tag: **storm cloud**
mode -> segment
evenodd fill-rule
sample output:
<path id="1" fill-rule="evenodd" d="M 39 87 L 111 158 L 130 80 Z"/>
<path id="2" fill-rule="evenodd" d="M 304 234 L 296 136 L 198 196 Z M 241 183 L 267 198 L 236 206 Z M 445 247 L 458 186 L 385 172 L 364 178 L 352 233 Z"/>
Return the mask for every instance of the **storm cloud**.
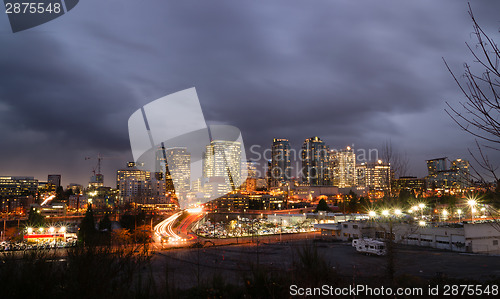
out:
<path id="1" fill-rule="evenodd" d="M 455 105 L 463 98 L 444 65 L 442 57 L 459 75 L 463 62 L 474 62 L 464 43 L 472 41 L 472 26 L 466 1 L 329 0 L 185 1 L 88 0 L 82 2 L 68 14 L 44 25 L 14 35 L 10 30 L 6 15 L 0 16 L 0 157 L 2 164 L 0 175 L 32 175 L 44 180 L 48 173 L 62 173 L 64 185 L 73 182 L 85 184 L 95 163 L 83 158 L 101 153 L 105 158 L 103 163 L 106 185 L 114 185 L 115 171 L 131 159 L 127 128 L 128 117 L 136 110 L 157 98 L 191 87 L 196 87 L 207 122 L 235 125 L 242 131 L 247 147 L 254 144 L 269 148 L 273 138 L 288 138 L 297 150 L 305 138 L 319 136 L 334 149 L 354 144 L 356 148 L 378 148 L 388 139 L 402 152 L 407 152 L 411 162 L 411 175 L 425 176 L 425 160 L 441 156 L 470 159 L 466 148 L 473 146 L 474 139 L 459 129 L 445 113 L 445 100 Z M 500 2 L 491 0 L 473 2 L 472 7 L 478 20 L 493 36 L 498 37 Z"/>

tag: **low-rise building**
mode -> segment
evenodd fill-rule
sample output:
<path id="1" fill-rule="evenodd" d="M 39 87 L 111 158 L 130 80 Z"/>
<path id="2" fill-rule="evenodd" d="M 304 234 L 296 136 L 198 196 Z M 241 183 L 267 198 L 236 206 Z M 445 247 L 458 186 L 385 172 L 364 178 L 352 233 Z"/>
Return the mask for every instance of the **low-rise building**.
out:
<path id="1" fill-rule="evenodd" d="M 494 221 L 486 221 L 471 223 L 457 224 L 453 223 L 442 225 L 430 225 L 421 226 L 414 224 L 365 221 L 346 221 L 348 222 L 316 224 L 314 227 L 320 229 L 322 238 L 334 240 L 348 241 L 358 238 L 368 238 L 389 239 L 392 232 L 392 238 L 396 243 L 436 248 L 461 252 L 467 252 L 491 254 L 500 254 L 500 224 Z"/>

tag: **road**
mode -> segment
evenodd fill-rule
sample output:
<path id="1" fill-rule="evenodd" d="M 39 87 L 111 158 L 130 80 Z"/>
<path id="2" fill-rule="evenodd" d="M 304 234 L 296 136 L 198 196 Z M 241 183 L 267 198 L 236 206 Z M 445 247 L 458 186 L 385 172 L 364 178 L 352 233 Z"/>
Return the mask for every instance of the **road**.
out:
<path id="1" fill-rule="evenodd" d="M 154 227 L 154 238 L 155 242 L 162 242 L 167 239 L 169 242 L 173 242 L 183 239 L 173 231 L 173 226 L 181 215 L 182 211 L 174 214 L 161 222 Z"/>
<path id="2" fill-rule="evenodd" d="M 154 227 L 154 239 L 156 247 L 160 246 L 163 248 L 164 246 L 183 247 L 189 246 L 196 242 L 197 237 L 191 230 L 192 225 L 193 225 L 203 217 L 203 213 L 190 213 L 175 226 L 178 221 L 178 218 L 186 211 L 179 211 L 161 222 Z"/>

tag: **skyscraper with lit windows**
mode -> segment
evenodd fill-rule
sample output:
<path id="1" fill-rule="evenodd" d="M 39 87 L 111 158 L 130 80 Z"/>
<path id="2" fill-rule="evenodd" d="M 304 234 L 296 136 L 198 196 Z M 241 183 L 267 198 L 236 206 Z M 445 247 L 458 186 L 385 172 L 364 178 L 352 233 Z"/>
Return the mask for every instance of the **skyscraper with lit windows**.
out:
<path id="1" fill-rule="evenodd" d="M 191 174 L 191 155 L 185 147 L 175 147 L 173 148 L 167 148 L 165 151 L 165 155 L 167 163 L 168 170 L 174 185 L 176 194 L 178 195 L 183 192 L 187 192 L 190 190 Z"/>
<path id="2" fill-rule="evenodd" d="M 333 153 L 336 164 L 334 171 L 334 180 L 339 188 L 345 188 L 352 187 L 356 185 L 356 179 L 357 175 L 356 170 L 356 157 L 353 148 L 347 146 L 346 148 L 339 151 Z"/>
<path id="3" fill-rule="evenodd" d="M 385 163 L 381 160 L 376 161 L 378 162 L 372 163 L 363 163 L 356 165 L 357 179 L 357 186 L 362 187 L 368 188 L 368 190 L 385 191 L 390 192 L 392 179 L 392 174 L 391 167 L 389 163 Z"/>
<path id="4" fill-rule="evenodd" d="M 271 172 L 271 187 L 279 187 L 281 183 L 287 181 L 291 179 L 291 170 L 290 149 L 290 145 L 288 139 L 278 139 L 274 138 L 272 146 Z"/>
<path id="5" fill-rule="evenodd" d="M 229 185 L 233 191 L 239 188 L 241 184 L 241 143 L 236 141 L 216 140 L 212 140 L 209 145 L 206 146 L 206 150 L 203 156 L 203 174 L 204 178 L 209 179 L 215 177 L 219 177 L 224 178 L 225 182 Z"/>
<path id="6" fill-rule="evenodd" d="M 302 178 L 303 182 L 311 185 L 312 186 L 317 186 L 328 185 L 330 181 L 329 178 L 329 167 L 330 163 L 329 152 L 329 148 L 319 137 L 315 136 L 315 137 L 308 138 L 304 141 L 301 154 L 302 166 Z"/>

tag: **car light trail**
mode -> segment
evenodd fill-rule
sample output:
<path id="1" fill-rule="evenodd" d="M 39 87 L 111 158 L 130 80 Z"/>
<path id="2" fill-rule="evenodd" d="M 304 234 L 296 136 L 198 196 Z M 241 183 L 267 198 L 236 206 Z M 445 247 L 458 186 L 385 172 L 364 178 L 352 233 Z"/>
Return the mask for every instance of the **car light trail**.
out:
<path id="1" fill-rule="evenodd" d="M 41 206 L 42 206 L 48 203 L 48 202 L 53 200 L 56 196 L 57 195 L 52 195 L 50 196 L 44 200 L 41 204 Z"/>
<path id="2" fill-rule="evenodd" d="M 182 213 L 182 211 L 174 214 L 157 225 L 154 227 L 155 236 L 160 240 L 165 237 L 168 237 L 169 241 L 169 242 L 173 242 L 180 241 L 183 239 L 173 231 L 173 225 L 180 216 Z"/>

